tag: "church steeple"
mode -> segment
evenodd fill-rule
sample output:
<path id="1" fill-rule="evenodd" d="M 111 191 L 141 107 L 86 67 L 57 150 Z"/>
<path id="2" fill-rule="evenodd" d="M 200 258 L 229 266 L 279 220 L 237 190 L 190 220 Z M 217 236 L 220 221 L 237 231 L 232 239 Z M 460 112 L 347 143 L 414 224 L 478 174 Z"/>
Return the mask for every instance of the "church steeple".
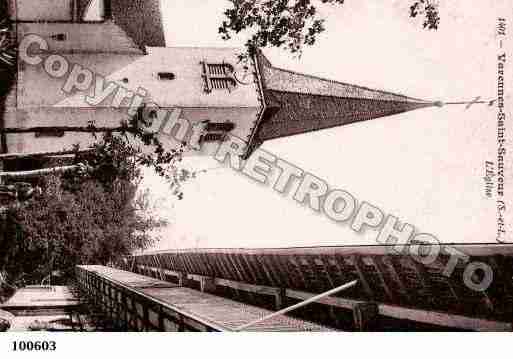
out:
<path id="1" fill-rule="evenodd" d="M 439 102 L 426 101 L 384 91 L 376 90 L 298 73 L 273 67 L 260 51 L 257 55 L 258 68 L 262 93 L 266 108 L 253 134 L 247 155 L 249 156 L 253 149 L 266 140 L 290 136 L 333 127 L 341 126 L 357 122 L 379 118 L 417 109 L 433 106 L 440 106 Z"/>

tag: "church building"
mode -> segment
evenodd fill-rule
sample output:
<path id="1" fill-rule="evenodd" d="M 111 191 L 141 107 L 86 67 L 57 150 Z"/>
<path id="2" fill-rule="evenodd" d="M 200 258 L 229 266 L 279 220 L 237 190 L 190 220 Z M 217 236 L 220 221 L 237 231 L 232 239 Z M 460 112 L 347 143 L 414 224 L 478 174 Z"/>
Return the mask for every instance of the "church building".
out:
<path id="1" fill-rule="evenodd" d="M 9 0 L 10 16 L 15 23 L 18 45 L 35 33 L 46 46 L 30 46 L 31 55 L 42 59 L 36 66 L 19 59 L 17 79 L 8 98 L 4 115 L 4 127 L 19 128 L 67 126 L 86 126 L 92 123 L 99 127 L 117 127 L 120 123 L 140 114 L 140 108 L 151 108 L 152 130 L 158 131 L 164 143 L 172 147 L 194 136 L 194 127 L 202 125 L 202 132 L 190 149 L 191 153 L 201 153 L 209 144 L 216 145 L 229 133 L 246 142 L 245 158 L 264 141 L 387 116 L 437 104 L 391 93 L 338 82 L 275 68 L 260 51 L 246 68 L 237 57 L 245 49 L 233 48 L 188 48 L 166 47 L 159 0 L 38 0 Z M 93 140 L 91 134 L 61 131 L 14 133 L 5 135 L 7 153 L 53 152 L 71 148 L 75 143 L 86 149 Z M 63 72 L 62 58 L 68 63 Z"/>

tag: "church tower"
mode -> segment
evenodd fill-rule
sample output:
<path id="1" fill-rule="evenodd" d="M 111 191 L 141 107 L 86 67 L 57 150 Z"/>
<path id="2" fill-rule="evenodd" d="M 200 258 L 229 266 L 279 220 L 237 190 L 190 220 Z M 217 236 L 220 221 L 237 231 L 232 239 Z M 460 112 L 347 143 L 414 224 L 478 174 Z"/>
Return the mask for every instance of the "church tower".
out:
<path id="1" fill-rule="evenodd" d="M 123 117 L 115 109 L 99 108 L 92 112 L 92 108 L 60 106 L 59 104 L 78 90 L 74 89 L 71 93 L 63 90 L 67 78 L 70 74 L 74 65 L 79 65 L 98 75 L 105 76 L 123 67 L 146 54 L 146 46 L 165 46 L 164 34 L 158 0 L 37 0 L 7 0 L 10 20 L 12 21 L 18 47 L 31 34 L 38 36 L 47 45 L 47 49 L 40 49 L 36 46 L 30 46 L 31 55 L 38 55 L 43 60 L 37 65 L 29 65 L 18 56 L 16 80 L 6 100 L 3 122 L 5 128 L 23 128 L 39 126 L 85 126 L 94 118 L 98 118 L 100 124 L 119 122 Z M 59 151 L 76 143 L 86 146 L 91 140 L 90 134 L 66 133 L 58 132 L 52 133 L 39 133 L 7 134 L 4 139 L 8 153 L 26 153 Z M 54 61 L 50 64 L 47 60 L 58 55 L 65 59 L 69 66 L 68 72 L 61 77 L 49 75 L 48 65 L 52 65 L 54 69 L 60 64 Z"/>
<path id="2" fill-rule="evenodd" d="M 17 80 L 8 98 L 4 118 L 5 128 L 85 126 L 93 122 L 99 127 L 116 127 L 144 111 L 151 120 L 151 130 L 159 133 L 165 146 L 175 147 L 184 142 L 190 143 L 189 151 L 194 154 L 210 153 L 228 133 L 246 142 L 245 158 L 265 140 L 290 136 L 395 114 L 437 104 L 404 96 L 301 74 L 273 67 L 260 51 L 249 64 L 249 69 L 239 62 L 238 55 L 245 50 L 234 48 L 166 48 L 159 0 L 38 0 L 9 0 L 11 18 L 15 24 L 19 45 L 31 34 L 39 36 L 46 45 L 30 55 L 39 57 L 41 61 L 35 65 L 18 60 Z M 6 136 L 7 151 L 15 153 L 53 152 L 70 149 L 75 143 L 87 148 L 93 140 L 90 134 L 59 131 L 44 133 L 13 133 Z M 55 69 L 63 64 L 55 58 L 62 58 L 67 64 L 66 72 Z"/>

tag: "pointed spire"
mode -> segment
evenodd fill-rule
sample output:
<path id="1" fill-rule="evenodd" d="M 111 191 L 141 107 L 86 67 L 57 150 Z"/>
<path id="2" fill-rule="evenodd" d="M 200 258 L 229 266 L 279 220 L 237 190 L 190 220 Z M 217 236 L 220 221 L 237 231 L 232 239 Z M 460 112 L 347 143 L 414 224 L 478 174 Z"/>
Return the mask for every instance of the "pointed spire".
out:
<path id="1" fill-rule="evenodd" d="M 432 106 L 441 106 L 443 103 L 427 101 L 389 92 L 344 83 L 298 73 L 273 67 L 260 51 L 257 58 L 260 81 L 266 107 L 266 111 L 258 124 L 250 147 L 250 151 L 263 142 L 270 139 L 290 136 L 333 127 L 341 126 L 357 122 L 374 119 Z"/>

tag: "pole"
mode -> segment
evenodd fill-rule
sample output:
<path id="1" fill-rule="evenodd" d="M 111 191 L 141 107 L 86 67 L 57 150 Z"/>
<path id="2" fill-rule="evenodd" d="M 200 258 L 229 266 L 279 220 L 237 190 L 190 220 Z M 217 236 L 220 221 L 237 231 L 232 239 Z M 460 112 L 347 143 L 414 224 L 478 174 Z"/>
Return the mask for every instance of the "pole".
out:
<path id="1" fill-rule="evenodd" d="M 75 165 L 56 167 L 29 171 L 11 172 L 0 172 L 0 178 L 14 180 L 26 179 L 35 178 L 48 175 L 56 174 L 60 174 L 72 171 L 82 170 L 83 171 L 87 171 L 91 169 L 87 166 L 78 164 L 80 165 Z"/>
<path id="2" fill-rule="evenodd" d="M 283 309 L 274 313 L 268 315 L 244 325 L 238 327 L 233 331 L 241 331 L 250 327 L 257 324 L 275 317 L 281 315 L 285 314 L 289 312 L 307 305 L 311 303 L 316 302 L 326 297 L 333 295 L 346 289 L 348 289 L 356 285 L 358 281 L 354 280 L 355 281 L 350 282 L 326 292 L 315 296 L 308 299 L 292 306 Z"/>
<path id="3" fill-rule="evenodd" d="M 12 153 L 0 154 L 0 161 L 5 160 L 13 160 L 25 158 L 48 157 L 54 157 L 71 155 L 80 154 L 85 154 L 90 153 L 94 151 L 93 149 L 86 149 L 84 150 L 73 150 L 65 151 L 43 152 L 21 153 Z"/>
<path id="4" fill-rule="evenodd" d="M 128 126 L 108 127 L 104 127 L 84 126 L 80 127 L 72 126 L 56 126 L 50 127 L 46 126 L 42 127 L 38 125 L 37 127 L 15 128 L 6 127 L 0 130 L 0 134 L 18 134 L 31 133 L 36 132 L 45 134 L 46 133 L 64 132 L 81 133 L 113 132 L 130 132 L 134 129 Z"/>

